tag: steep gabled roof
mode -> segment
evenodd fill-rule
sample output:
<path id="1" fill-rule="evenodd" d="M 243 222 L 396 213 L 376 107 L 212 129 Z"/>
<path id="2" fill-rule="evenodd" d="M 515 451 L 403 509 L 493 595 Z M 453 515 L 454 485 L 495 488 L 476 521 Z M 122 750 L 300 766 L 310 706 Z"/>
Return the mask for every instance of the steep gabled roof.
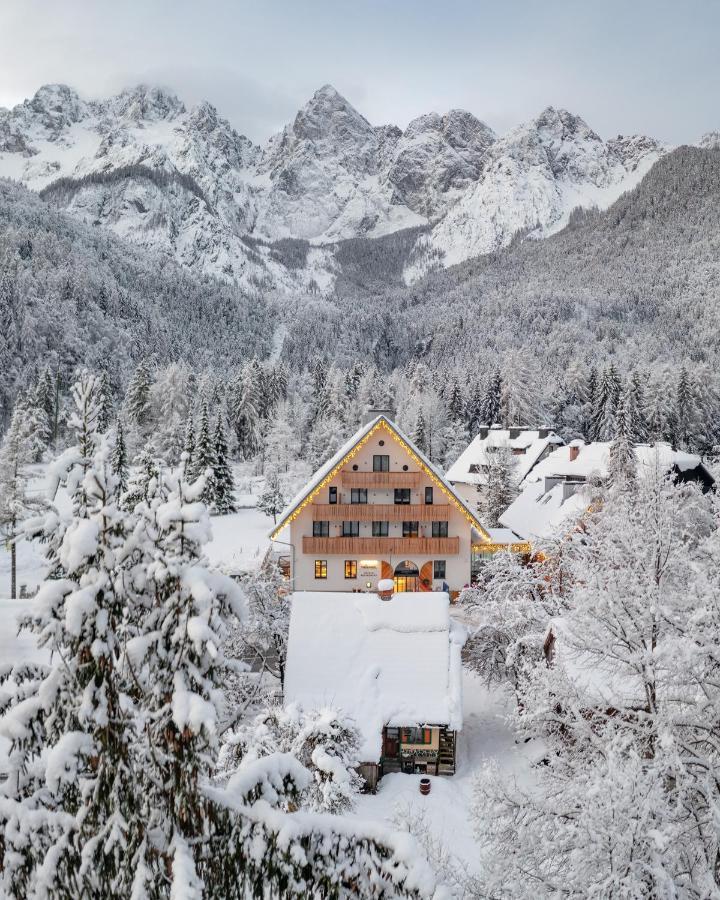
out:
<path id="1" fill-rule="evenodd" d="M 477 530 L 482 541 L 490 541 L 490 536 L 475 514 L 456 492 L 437 469 L 401 430 L 383 415 L 379 415 L 360 428 L 340 449 L 333 457 L 320 467 L 310 480 L 288 505 L 282 513 L 270 536 L 274 540 L 285 526 L 300 514 L 302 509 L 316 497 L 320 490 L 331 482 L 349 459 L 355 456 L 358 450 L 379 430 L 383 429 L 388 432 L 391 438 L 403 448 L 408 455 L 447 497 L 465 517 L 471 526 Z"/>
<path id="2" fill-rule="evenodd" d="M 506 429 L 492 428 L 487 433 L 483 432 L 475 437 L 446 473 L 446 477 L 452 484 L 482 485 L 487 484 L 487 474 L 481 470 L 491 463 L 492 449 L 499 447 L 525 451 L 522 455 L 514 456 L 516 478 L 520 484 L 526 478 L 548 447 L 563 444 L 562 439 L 551 430 L 545 429 L 543 438 L 539 429 Z M 511 437 L 512 431 L 521 432 L 515 437 Z"/>

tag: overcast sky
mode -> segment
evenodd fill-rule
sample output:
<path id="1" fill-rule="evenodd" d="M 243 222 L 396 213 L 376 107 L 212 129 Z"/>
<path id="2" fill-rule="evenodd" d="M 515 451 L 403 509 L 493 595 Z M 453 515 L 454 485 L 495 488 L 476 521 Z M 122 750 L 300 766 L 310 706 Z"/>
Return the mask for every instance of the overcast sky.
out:
<path id="1" fill-rule="evenodd" d="M 0 0 L 0 106 L 11 106 L 32 95 L 42 83 L 67 82 L 86 97 L 100 97 L 143 81 L 170 87 L 187 102 L 209 99 L 242 133 L 262 141 L 288 121 L 320 85 L 330 82 L 374 124 L 395 123 L 401 126 L 424 111 L 466 108 L 501 132 L 553 104 L 578 113 L 605 138 L 640 131 L 672 142 L 695 141 L 705 130 L 720 129 L 720 0 L 387 0 L 264 0 L 255 3 L 223 0 Z"/>

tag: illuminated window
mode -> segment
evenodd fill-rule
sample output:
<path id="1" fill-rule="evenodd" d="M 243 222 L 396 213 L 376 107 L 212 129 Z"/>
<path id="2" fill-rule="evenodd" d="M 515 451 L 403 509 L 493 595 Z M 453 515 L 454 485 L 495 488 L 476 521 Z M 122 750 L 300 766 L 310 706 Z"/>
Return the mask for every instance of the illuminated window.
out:
<path id="1" fill-rule="evenodd" d="M 345 537 L 355 537 L 359 536 L 359 521 L 343 521 L 342 530 L 342 535 Z"/>
<path id="2" fill-rule="evenodd" d="M 353 560 L 346 560 L 344 565 L 345 575 L 345 579 L 353 579 L 357 578 L 357 561 Z"/>
<path id="3" fill-rule="evenodd" d="M 315 579 L 327 579 L 327 560 L 315 560 Z"/>
<path id="4" fill-rule="evenodd" d="M 389 522 L 385 521 L 372 521 L 372 537 L 387 537 L 389 533 Z"/>
<path id="5" fill-rule="evenodd" d="M 329 537 L 329 521 L 313 521 L 313 537 Z"/>
<path id="6" fill-rule="evenodd" d="M 446 579 L 446 560 L 435 560 L 433 564 L 433 579 Z"/>
<path id="7" fill-rule="evenodd" d="M 373 455 L 373 472 L 389 472 L 389 455 Z"/>
<path id="8" fill-rule="evenodd" d="M 448 537 L 448 521 L 432 521 L 432 537 Z"/>
<path id="9" fill-rule="evenodd" d="M 402 533 L 403 537 L 418 537 L 419 531 L 419 523 L 416 521 L 404 521 L 402 525 Z"/>

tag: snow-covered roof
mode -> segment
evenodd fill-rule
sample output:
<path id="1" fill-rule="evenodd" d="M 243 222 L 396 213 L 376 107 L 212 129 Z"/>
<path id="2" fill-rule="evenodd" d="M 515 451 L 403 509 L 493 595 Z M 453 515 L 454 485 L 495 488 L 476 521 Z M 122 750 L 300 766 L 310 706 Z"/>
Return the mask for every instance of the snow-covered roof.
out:
<path id="1" fill-rule="evenodd" d="M 564 443 L 551 429 L 511 429 L 491 428 L 481 430 L 446 473 L 447 480 L 453 483 L 475 485 L 487 483 L 487 467 L 494 448 L 507 447 L 516 452 L 516 473 L 519 484 L 525 479 L 548 447 Z"/>
<path id="2" fill-rule="evenodd" d="M 361 761 L 374 763 L 380 760 L 383 726 L 443 725 L 455 730 L 462 728 L 461 661 L 460 655 L 465 633 L 450 617 L 447 593 L 400 593 L 383 602 L 376 594 L 358 594 L 334 592 L 299 592 L 293 593 L 284 690 L 285 703 L 296 703 L 307 710 L 331 707 L 353 718 L 361 734 Z"/>
<path id="3" fill-rule="evenodd" d="M 465 516 L 484 541 L 489 539 L 487 531 L 478 519 L 476 514 L 454 490 L 448 481 L 430 461 L 397 426 L 383 415 L 378 415 L 360 428 L 333 456 L 316 471 L 308 483 L 299 491 L 282 512 L 271 534 L 271 538 L 275 539 L 288 522 L 300 509 L 304 503 L 311 501 L 324 485 L 334 478 L 345 462 L 351 451 L 360 445 L 365 443 L 378 428 L 384 428 L 397 438 L 405 447 L 408 454 L 437 485 Z"/>
<path id="4" fill-rule="evenodd" d="M 610 442 L 596 442 L 588 444 L 573 442 L 574 446 L 559 447 L 538 463 L 527 476 L 524 488 L 515 500 L 500 517 L 500 523 L 528 540 L 551 536 L 570 521 L 579 519 L 589 504 L 589 495 L 582 485 L 592 476 L 607 477 Z M 663 472 L 676 468 L 682 473 L 700 468 L 709 477 L 698 455 L 674 450 L 665 442 L 655 445 L 639 445 L 634 448 L 639 476 L 653 471 L 658 464 Z M 578 451 L 576 459 L 569 458 L 573 449 Z"/>

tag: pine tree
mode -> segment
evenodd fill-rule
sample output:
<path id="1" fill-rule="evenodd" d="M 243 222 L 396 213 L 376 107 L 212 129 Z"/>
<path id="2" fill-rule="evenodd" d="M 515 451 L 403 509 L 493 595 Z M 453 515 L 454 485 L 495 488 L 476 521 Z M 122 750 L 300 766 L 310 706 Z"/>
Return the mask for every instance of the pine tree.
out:
<path id="1" fill-rule="evenodd" d="M 631 438 L 636 444 L 647 443 L 649 438 L 645 394 L 641 377 L 636 370 L 632 376 L 629 390 L 626 395 L 626 410 Z"/>
<path id="2" fill-rule="evenodd" d="M 112 452 L 111 461 L 114 474 L 117 480 L 119 490 L 122 494 L 127 490 L 128 478 L 128 470 L 127 453 L 122 425 L 122 421 L 119 417 L 116 422 L 115 433 L 115 439 Z M 102 423 L 103 419 L 102 407 L 98 423 Z"/>
<path id="3" fill-rule="evenodd" d="M 413 442 L 422 453 L 427 455 L 428 453 L 427 428 L 422 409 L 419 409 L 413 430 L 412 435 Z"/>
<path id="4" fill-rule="evenodd" d="M 464 403 L 461 389 L 457 379 L 455 377 L 452 381 L 448 399 L 448 416 L 451 422 L 459 423 L 463 421 L 464 417 Z"/>
<path id="5" fill-rule="evenodd" d="M 621 388 L 621 383 L 616 369 L 612 364 L 603 371 L 596 396 L 595 407 L 593 411 L 591 431 L 593 441 L 606 441 L 611 440 L 615 432 L 614 420 Z"/>
<path id="6" fill-rule="evenodd" d="M 479 428 L 483 423 L 483 393 L 479 382 L 475 381 L 470 392 L 465 412 L 467 429 L 470 436 L 473 437 L 477 434 Z"/>
<path id="7" fill-rule="evenodd" d="M 102 434 L 109 430 L 112 419 L 113 406 L 112 405 L 112 391 L 107 373 L 105 370 L 100 374 L 99 395 L 100 410 L 98 422 L 98 429 Z"/>
<path id="8" fill-rule="evenodd" d="M 502 378 L 498 369 L 489 378 L 486 386 L 481 408 L 481 423 L 489 426 L 498 423 L 500 419 L 500 413 L 502 389 Z"/>
<path id="9" fill-rule="evenodd" d="M 193 409 L 189 409 L 185 429 L 184 440 L 182 454 L 184 458 L 186 476 L 190 481 L 197 474 L 195 464 L 195 435 Z"/>
<path id="10" fill-rule="evenodd" d="M 681 366 L 678 378 L 675 402 L 675 439 L 672 444 L 679 449 L 687 450 L 691 448 L 692 438 L 691 440 L 692 423 L 694 416 L 694 401 L 688 372 L 685 366 Z"/>
<path id="11" fill-rule="evenodd" d="M 150 406 L 150 390 L 152 382 L 151 366 L 149 359 L 144 359 L 139 363 L 134 372 L 127 389 L 124 404 L 126 421 L 137 428 L 142 432 L 149 422 Z"/>
<path id="12" fill-rule="evenodd" d="M 161 471 L 161 464 L 150 449 L 144 449 L 134 458 L 134 469 L 128 483 L 127 491 L 122 500 L 123 507 L 131 512 L 142 501 L 148 502 L 150 497 L 154 495 Z"/>
<path id="13" fill-rule="evenodd" d="M 285 500 L 280 488 L 278 476 L 276 471 L 272 470 L 267 474 L 265 487 L 257 502 L 257 507 L 267 515 L 273 517 L 273 522 L 277 523 L 277 516 L 283 509 L 285 505 Z"/>
<path id="14" fill-rule="evenodd" d="M 516 461 L 509 447 L 500 446 L 495 448 L 488 455 L 487 484 L 478 484 L 477 489 L 478 497 L 477 508 L 481 522 L 487 527 L 499 527 L 499 518 L 505 512 L 517 495 Z"/>
<path id="15" fill-rule="evenodd" d="M 44 505 L 43 500 L 31 491 L 28 486 L 28 465 L 33 456 L 32 437 L 26 420 L 25 409 L 21 406 L 16 406 L 7 432 L 0 448 L 0 533 L 4 536 L 10 547 L 11 567 L 10 595 L 14 600 L 17 596 L 17 541 L 20 537 L 22 524 L 29 516 L 38 512 Z"/>
<path id="16" fill-rule="evenodd" d="M 193 460 L 193 474 L 204 479 L 204 487 L 201 500 L 208 506 L 213 506 L 215 502 L 215 491 L 214 468 L 216 463 L 214 442 L 210 430 L 209 415 L 207 402 L 203 400 L 201 405 L 200 416 Z"/>
<path id="17" fill-rule="evenodd" d="M 616 490 L 627 490 L 634 487 L 636 479 L 636 459 L 634 451 L 630 425 L 626 411 L 626 399 L 627 395 L 624 391 L 619 397 L 615 417 L 615 435 L 609 449 L 608 472 L 609 484 Z"/>
<path id="18" fill-rule="evenodd" d="M 234 496 L 234 480 L 229 460 L 228 446 L 221 415 L 217 417 L 214 436 L 214 455 L 213 470 L 214 492 L 214 507 L 216 512 L 221 515 L 232 513 L 236 511 Z"/>

